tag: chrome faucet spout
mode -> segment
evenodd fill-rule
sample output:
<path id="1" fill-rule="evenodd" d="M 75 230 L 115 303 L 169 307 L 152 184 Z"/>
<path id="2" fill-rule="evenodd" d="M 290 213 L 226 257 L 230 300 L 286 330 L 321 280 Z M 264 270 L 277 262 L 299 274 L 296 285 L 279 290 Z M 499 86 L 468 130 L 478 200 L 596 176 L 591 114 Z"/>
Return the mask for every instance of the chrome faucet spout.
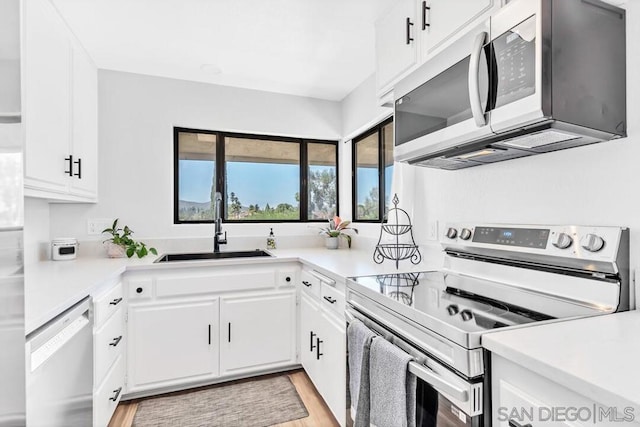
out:
<path id="1" fill-rule="evenodd" d="M 220 192 L 216 192 L 214 199 L 214 238 L 214 253 L 220 252 L 220 245 L 227 243 L 227 236 L 225 231 L 224 233 L 224 238 L 222 238 L 223 233 L 222 229 L 221 206 L 222 196 Z"/>

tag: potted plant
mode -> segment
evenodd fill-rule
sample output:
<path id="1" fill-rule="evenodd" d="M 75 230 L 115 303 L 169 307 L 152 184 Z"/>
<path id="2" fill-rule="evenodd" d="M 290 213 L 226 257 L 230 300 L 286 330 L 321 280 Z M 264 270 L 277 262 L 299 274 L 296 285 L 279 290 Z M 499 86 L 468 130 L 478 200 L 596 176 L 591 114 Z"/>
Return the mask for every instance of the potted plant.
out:
<path id="1" fill-rule="evenodd" d="M 329 220 L 327 227 L 322 227 L 320 233 L 326 235 L 325 245 L 329 249 L 337 249 L 338 247 L 340 237 L 346 239 L 349 249 L 351 246 L 352 236 L 345 233 L 348 230 L 353 230 L 357 234 L 359 230 L 349 227 L 351 221 L 347 220 L 342 220 L 339 216 L 334 216 L 334 218 Z"/>
<path id="2" fill-rule="evenodd" d="M 130 258 L 135 254 L 140 258 L 144 257 L 150 253 L 157 255 L 157 251 L 154 247 L 147 248 L 145 243 L 134 241 L 131 237 L 134 231 L 125 225 L 124 228 L 118 228 L 118 218 L 116 218 L 111 227 L 102 231 L 102 233 L 107 233 L 111 235 L 111 237 L 102 243 L 107 243 L 107 253 L 110 258 L 120 258 L 126 256 Z"/>

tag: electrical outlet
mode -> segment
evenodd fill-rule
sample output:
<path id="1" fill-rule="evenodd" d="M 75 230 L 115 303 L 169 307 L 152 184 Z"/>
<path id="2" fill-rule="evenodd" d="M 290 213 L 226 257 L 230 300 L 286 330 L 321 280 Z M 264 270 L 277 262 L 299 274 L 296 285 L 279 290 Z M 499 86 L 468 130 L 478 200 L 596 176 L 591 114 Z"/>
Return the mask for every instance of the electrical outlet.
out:
<path id="1" fill-rule="evenodd" d="M 428 224 L 428 240 L 437 241 L 438 239 L 438 222 L 437 220 L 435 221 L 429 221 Z"/>
<path id="2" fill-rule="evenodd" d="M 109 228 L 113 223 L 113 219 L 98 218 L 100 219 L 87 219 L 87 235 L 100 235 L 104 229 Z"/>

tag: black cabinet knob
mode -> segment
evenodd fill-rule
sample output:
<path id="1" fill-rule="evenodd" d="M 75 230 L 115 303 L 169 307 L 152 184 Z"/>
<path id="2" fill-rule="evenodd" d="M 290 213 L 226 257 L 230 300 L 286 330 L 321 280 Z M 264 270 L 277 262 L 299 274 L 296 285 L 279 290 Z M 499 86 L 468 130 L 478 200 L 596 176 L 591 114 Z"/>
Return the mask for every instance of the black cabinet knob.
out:
<path id="1" fill-rule="evenodd" d="M 142 287 L 138 287 L 136 290 L 137 293 L 139 294 L 143 292 L 143 288 Z"/>
<path id="2" fill-rule="evenodd" d="M 285 279 L 286 282 L 291 282 L 291 277 L 287 276 Z"/>

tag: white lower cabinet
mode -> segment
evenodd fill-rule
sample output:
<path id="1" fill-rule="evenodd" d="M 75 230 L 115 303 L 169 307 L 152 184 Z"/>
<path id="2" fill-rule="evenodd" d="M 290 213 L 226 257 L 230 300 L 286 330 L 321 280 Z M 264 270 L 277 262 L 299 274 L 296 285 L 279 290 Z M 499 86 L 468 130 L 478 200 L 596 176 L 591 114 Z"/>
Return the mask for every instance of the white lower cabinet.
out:
<path id="1" fill-rule="evenodd" d="M 344 293 L 335 287 L 320 280 L 321 291 L 317 293 L 310 287 L 302 282 L 300 302 L 300 360 L 303 367 L 340 425 L 346 425 L 346 325 L 343 312 L 338 311 L 341 306 L 344 310 Z M 328 278 L 335 285 L 335 280 Z"/>
<path id="2" fill-rule="evenodd" d="M 125 382 L 125 347 L 127 342 L 124 322 L 126 310 L 124 306 L 123 289 L 121 282 L 114 281 L 103 284 L 101 292 L 97 292 L 93 297 L 94 329 L 93 335 L 94 349 L 94 389 L 93 398 L 94 410 L 93 423 L 94 427 L 104 427 L 108 425 L 114 411 L 124 392 Z"/>
<path id="3" fill-rule="evenodd" d="M 639 426 L 640 421 L 632 408 L 618 407 L 600 404 L 582 395 L 580 390 L 572 390 L 511 361 L 493 354 L 492 359 L 492 410 L 493 426 L 497 427 L 554 426 L 616 426 Z"/>
<path id="4" fill-rule="evenodd" d="M 221 328 L 220 339 L 220 364 L 222 374 L 232 374 L 240 370 L 267 368 L 277 364 L 288 363 L 295 363 L 296 356 L 295 351 L 295 289 L 281 293 L 264 293 L 248 296 L 238 296 L 222 297 L 220 303 L 220 324 Z"/>
<path id="5" fill-rule="evenodd" d="M 134 387 L 164 383 L 189 379 L 204 379 L 218 376 L 218 350 L 217 341 L 218 319 L 218 298 L 210 298 L 202 301 L 175 302 L 149 305 L 131 306 L 129 313 L 129 331 L 132 338 L 129 347 L 129 380 Z"/>
<path id="6" fill-rule="evenodd" d="M 296 330 L 296 301 L 295 284 L 299 268 L 294 264 L 279 263 L 272 265 L 262 263 L 254 265 L 185 268 L 127 273 L 125 294 L 128 299 L 127 394 L 145 395 L 176 390 L 295 367 L 297 342 Z"/>

